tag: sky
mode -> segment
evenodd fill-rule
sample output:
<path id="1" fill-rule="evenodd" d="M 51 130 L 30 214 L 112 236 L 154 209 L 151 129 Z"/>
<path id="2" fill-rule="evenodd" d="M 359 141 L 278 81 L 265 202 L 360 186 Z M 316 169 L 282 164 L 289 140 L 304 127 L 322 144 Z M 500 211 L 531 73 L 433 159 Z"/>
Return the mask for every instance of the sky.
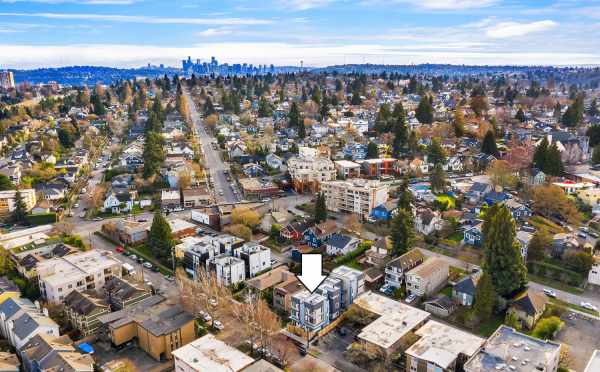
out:
<path id="1" fill-rule="evenodd" d="M 136 67 L 151 63 L 179 67 L 186 56 L 205 61 L 214 55 L 220 62 L 286 65 L 323 66 L 348 63 L 401 64 L 420 63 L 540 65 L 580 65 L 600 63 L 600 0 L 286 0 L 0 0 L 0 68 L 29 68 L 75 65 L 99 65 L 119 67 Z"/>

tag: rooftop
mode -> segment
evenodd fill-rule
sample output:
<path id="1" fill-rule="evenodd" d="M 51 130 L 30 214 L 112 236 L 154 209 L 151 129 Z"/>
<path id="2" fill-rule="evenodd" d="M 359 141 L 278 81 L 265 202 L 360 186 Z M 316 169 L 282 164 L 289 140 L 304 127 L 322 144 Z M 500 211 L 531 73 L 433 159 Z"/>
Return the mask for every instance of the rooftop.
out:
<path id="1" fill-rule="evenodd" d="M 63 283 L 67 280 L 71 280 L 74 276 L 81 275 L 89 275 L 117 265 L 121 266 L 121 262 L 115 259 L 110 252 L 106 252 L 97 250 L 92 250 L 85 252 L 77 253 L 44 261 L 38 265 L 38 273 L 41 279 L 50 284 L 58 284 Z"/>
<path id="2" fill-rule="evenodd" d="M 358 336 L 358 338 L 386 349 L 390 348 L 407 334 L 413 330 L 429 318 L 430 314 L 427 312 L 390 299 L 386 297 L 368 291 L 354 302 L 370 311 L 373 309 L 380 310 L 385 310 L 381 317 L 365 327 Z M 365 304 L 372 304 L 375 306 L 364 307 Z"/>
<path id="3" fill-rule="evenodd" d="M 406 351 L 407 355 L 436 364 L 445 370 L 450 367 L 461 353 L 468 357 L 476 354 L 486 340 L 458 329 L 436 321 L 430 320 L 415 333 L 421 338 Z"/>
<path id="4" fill-rule="evenodd" d="M 416 275 L 420 277 L 427 277 L 434 272 L 442 269 L 449 266 L 445 260 L 435 257 L 433 257 L 426 260 L 420 265 L 414 268 L 407 273 L 407 275 Z"/>
<path id="5" fill-rule="evenodd" d="M 225 372 L 238 371 L 254 362 L 252 358 L 219 340 L 210 334 L 208 334 L 172 352 L 175 359 L 183 362 L 188 365 L 191 369 L 198 371 Z"/>
<path id="6" fill-rule="evenodd" d="M 488 340 L 483 348 L 467 362 L 464 367 L 465 371 L 472 372 L 486 372 L 490 371 L 509 372 L 530 372 L 539 366 L 545 368 L 541 371 L 549 371 L 548 368 L 554 365 L 554 361 L 558 361 L 561 345 L 550 341 L 543 341 L 524 334 L 502 324 Z"/>

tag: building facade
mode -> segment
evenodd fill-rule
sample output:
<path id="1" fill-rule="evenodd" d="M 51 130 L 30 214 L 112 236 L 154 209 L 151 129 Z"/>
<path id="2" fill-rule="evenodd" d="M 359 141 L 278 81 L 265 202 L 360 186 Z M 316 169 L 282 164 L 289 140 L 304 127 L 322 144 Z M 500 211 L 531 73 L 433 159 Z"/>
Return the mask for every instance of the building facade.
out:
<path id="1" fill-rule="evenodd" d="M 372 181 L 361 179 L 352 179 L 344 181 L 329 181 L 321 183 L 321 189 L 325 196 L 327 210 L 335 212 L 352 213 L 356 214 L 362 218 L 367 219 L 375 207 L 385 203 L 388 199 L 388 186 L 378 181 Z"/>

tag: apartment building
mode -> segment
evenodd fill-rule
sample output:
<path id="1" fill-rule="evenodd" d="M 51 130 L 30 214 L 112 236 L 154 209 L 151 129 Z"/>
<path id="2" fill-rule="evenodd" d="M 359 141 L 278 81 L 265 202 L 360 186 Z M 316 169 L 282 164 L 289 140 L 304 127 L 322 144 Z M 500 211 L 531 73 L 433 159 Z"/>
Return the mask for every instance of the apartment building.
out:
<path id="1" fill-rule="evenodd" d="M 105 252 L 97 250 L 90 250 L 92 251 L 83 252 L 55 258 L 42 262 L 38 265 L 39 285 L 41 294 L 48 302 L 55 303 L 61 303 L 69 293 L 75 290 L 83 291 L 88 290 L 96 290 L 101 288 L 105 285 L 106 281 L 115 276 L 120 278 L 122 274 L 122 266 L 121 262 L 114 258 L 110 252 Z"/>
<path id="2" fill-rule="evenodd" d="M 311 294 L 308 290 L 302 290 L 291 297 L 291 307 L 290 318 L 295 325 L 311 332 L 315 332 L 320 330 L 328 324 L 330 320 L 329 316 L 330 312 L 328 299 L 322 295 L 316 292 Z"/>
<path id="3" fill-rule="evenodd" d="M 183 265 L 186 271 L 196 279 L 199 270 L 207 270 L 209 260 L 220 254 L 220 247 L 203 238 L 191 237 L 187 237 L 188 241 L 182 243 L 179 245 L 189 244 L 185 247 L 179 247 L 183 252 Z M 176 246 L 176 251 L 179 249 Z"/>
<path id="4" fill-rule="evenodd" d="M 107 334 L 112 344 L 118 347 L 135 339 L 140 348 L 157 361 L 172 360 L 172 351 L 195 340 L 195 333 L 194 316 L 184 311 L 175 301 L 166 299 L 158 295 L 154 295 L 129 308 L 110 313 L 99 317 L 100 321 L 107 330 Z"/>
<path id="5" fill-rule="evenodd" d="M 130 282 L 120 277 L 114 276 L 105 282 L 104 291 L 108 302 L 112 311 L 116 311 L 131 307 L 144 300 L 152 295 L 151 289 L 145 285 Z"/>
<path id="6" fill-rule="evenodd" d="M 271 268 L 271 250 L 268 248 L 256 243 L 246 243 L 241 247 L 234 249 L 234 256 L 243 260 L 245 265 L 245 274 L 246 278 L 252 278 L 258 274 L 258 273 Z"/>
<path id="7" fill-rule="evenodd" d="M 0 216 L 6 217 L 15 210 L 16 206 L 16 200 L 17 190 L 7 190 L 3 191 L 0 191 Z M 25 205 L 27 211 L 29 211 L 37 204 L 36 194 L 34 189 L 21 189 L 19 191 L 22 199 Z"/>
<path id="8" fill-rule="evenodd" d="M 411 372 L 426 371 L 453 372 L 458 371 L 462 371 L 464 363 L 478 352 L 486 340 L 448 325 L 432 320 L 430 320 L 415 332 L 420 339 L 405 351 L 407 371 Z"/>
<path id="9" fill-rule="evenodd" d="M 105 299 L 97 296 L 96 292 L 92 291 L 79 292 L 78 290 L 74 290 L 65 297 L 64 304 L 64 312 L 66 320 L 70 323 L 73 328 L 78 330 L 82 336 L 88 336 L 96 333 L 101 325 L 99 320 L 99 316 L 110 313 L 110 309 L 109 305 Z"/>
<path id="10" fill-rule="evenodd" d="M 341 284 L 341 299 L 340 303 L 342 308 L 344 309 L 350 306 L 358 296 L 365 292 L 365 276 L 363 272 L 346 266 L 339 266 L 331 271 L 329 278 L 334 278 L 340 280 Z"/>
<path id="11" fill-rule="evenodd" d="M 316 149 L 306 148 L 304 147 L 299 149 L 299 156 L 288 159 L 287 165 L 292 181 L 293 186 L 296 191 L 300 193 L 309 192 L 314 193 L 319 190 L 321 183 L 334 180 L 336 179 L 336 171 L 335 164 L 328 157 L 318 156 Z"/>
<path id="12" fill-rule="evenodd" d="M 529 372 L 527 371 L 556 372 L 558 368 L 560 358 L 561 344 L 545 340 L 541 340 L 519 332 L 502 324 L 488 339 L 480 350 L 465 363 L 463 370 L 466 372 L 485 372 L 497 370 L 502 371 Z"/>
<path id="13" fill-rule="evenodd" d="M 7 298 L 4 302 L 0 303 L 0 332 L 5 339 L 14 347 L 18 349 L 27 343 L 30 339 L 39 334 L 54 336 L 59 336 L 59 326 L 49 317 L 46 309 L 41 309 L 39 303 L 33 303 L 29 300 L 24 298 Z"/>
<path id="14" fill-rule="evenodd" d="M 406 288 L 409 293 L 420 297 L 430 295 L 434 293 L 446 284 L 449 276 L 449 264 L 441 258 L 433 257 L 406 273 Z"/>
<path id="15" fill-rule="evenodd" d="M 353 213 L 358 215 L 363 218 L 368 218 L 374 208 L 388 201 L 388 186 L 379 181 L 360 179 L 350 179 L 343 181 L 329 181 L 321 183 L 321 189 L 325 196 L 327 209 L 334 212 Z"/>
<path id="16" fill-rule="evenodd" d="M 415 248 L 388 262 L 385 268 L 385 284 L 394 288 L 400 288 L 404 280 L 405 274 L 412 269 L 424 262 L 424 257 L 422 253 L 418 248 Z"/>
<path id="17" fill-rule="evenodd" d="M 209 270 L 215 272 L 217 281 L 220 285 L 227 286 L 241 282 L 245 280 L 245 264 L 242 259 L 224 254 L 222 254 L 212 258 L 209 262 Z"/>

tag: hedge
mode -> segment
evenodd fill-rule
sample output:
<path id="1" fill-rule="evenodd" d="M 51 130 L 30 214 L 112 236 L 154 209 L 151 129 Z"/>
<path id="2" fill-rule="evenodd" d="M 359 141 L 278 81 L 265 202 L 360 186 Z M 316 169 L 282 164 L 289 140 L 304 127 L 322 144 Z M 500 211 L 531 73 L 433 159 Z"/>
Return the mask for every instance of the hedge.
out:
<path id="1" fill-rule="evenodd" d="M 585 280 L 584 276 L 574 271 L 555 265 L 546 262 L 536 261 L 530 261 L 527 265 L 529 271 L 533 274 L 542 277 L 550 278 L 572 286 L 580 286 L 583 282 Z"/>
<path id="2" fill-rule="evenodd" d="M 354 250 L 342 256 L 335 259 L 334 262 L 337 265 L 342 265 L 360 256 L 364 253 L 371 248 L 371 244 L 366 244 L 363 242 Z"/>
<path id="3" fill-rule="evenodd" d="M 36 226 L 41 225 L 55 223 L 57 222 L 57 217 L 56 213 L 47 213 L 45 214 L 28 215 L 27 218 L 27 222 L 32 225 Z"/>

